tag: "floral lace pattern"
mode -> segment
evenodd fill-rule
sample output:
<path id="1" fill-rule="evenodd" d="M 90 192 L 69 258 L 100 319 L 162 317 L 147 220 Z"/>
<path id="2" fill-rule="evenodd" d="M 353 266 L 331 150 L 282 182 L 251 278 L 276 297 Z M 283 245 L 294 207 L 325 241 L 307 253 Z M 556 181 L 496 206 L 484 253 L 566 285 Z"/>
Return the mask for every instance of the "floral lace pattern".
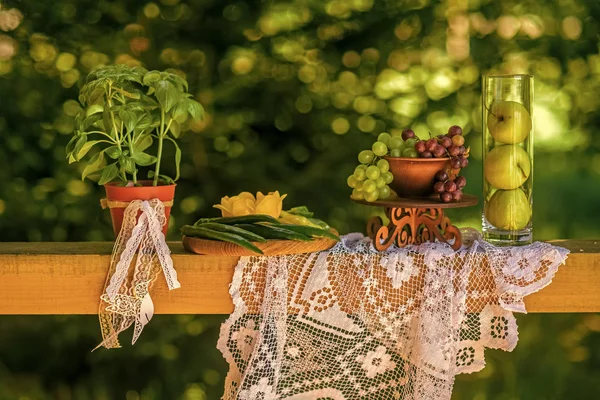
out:
<path id="1" fill-rule="evenodd" d="M 381 253 L 374 250 L 370 240 L 359 234 L 346 235 L 332 250 L 317 253 L 270 257 L 243 257 L 237 265 L 230 290 L 235 307 L 234 312 L 222 326 L 218 346 L 230 366 L 223 399 L 287 399 L 300 400 L 323 399 L 345 400 L 364 399 L 450 399 L 455 375 L 477 371 L 484 367 L 484 347 L 513 350 L 518 340 L 517 326 L 512 311 L 524 312 L 523 297 L 549 284 L 557 269 L 566 259 L 568 251 L 545 243 L 513 248 L 497 248 L 474 236 L 472 242 L 455 252 L 446 244 L 430 243 L 402 248 L 392 247 Z"/>

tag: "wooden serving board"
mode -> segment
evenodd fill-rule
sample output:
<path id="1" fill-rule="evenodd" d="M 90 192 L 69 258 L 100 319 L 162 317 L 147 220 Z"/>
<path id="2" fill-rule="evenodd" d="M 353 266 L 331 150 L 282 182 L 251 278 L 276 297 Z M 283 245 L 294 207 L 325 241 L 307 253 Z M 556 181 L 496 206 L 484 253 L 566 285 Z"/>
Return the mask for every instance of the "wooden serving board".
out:
<path id="1" fill-rule="evenodd" d="M 265 256 L 296 254 L 315 252 L 330 249 L 338 242 L 328 238 L 316 238 L 311 241 L 277 240 L 268 240 L 264 243 L 252 243 L 262 250 Z M 238 256 L 256 256 L 260 255 L 245 248 L 232 243 L 186 236 L 184 235 L 182 240 L 183 246 L 187 251 L 198 254 L 207 255 Z M 337 231 L 332 229 L 332 233 L 338 235 Z"/>

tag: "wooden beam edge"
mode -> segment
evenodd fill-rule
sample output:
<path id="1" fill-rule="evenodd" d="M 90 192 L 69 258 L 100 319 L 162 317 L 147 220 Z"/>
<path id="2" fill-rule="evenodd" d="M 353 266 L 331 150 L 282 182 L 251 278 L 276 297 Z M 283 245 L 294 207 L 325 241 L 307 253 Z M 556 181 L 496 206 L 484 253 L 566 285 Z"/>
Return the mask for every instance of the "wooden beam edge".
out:
<path id="1" fill-rule="evenodd" d="M 8 252 L 9 243 L 1 243 L 0 248 L 0 315 L 93 314 L 98 313 L 98 302 L 106 277 L 106 269 L 109 262 L 112 243 L 97 243 L 88 247 L 87 254 L 70 254 L 62 251 L 68 249 L 72 252 L 79 246 L 89 246 L 85 243 L 73 244 L 60 244 L 53 254 L 45 253 L 37 243 L 20 244 L 18 251 Z M 239 257 L 200 256 L 183 252 L 180 243 L 169 243 L 173 251 L 172 256 L 182 287 L 173 291 L 168 290 L 163 279 L 160 275 L 151 292 L 154 301 L 156 314 L 230 314 L 234 309 L 228 289 Z M 566 264 L 560 267 L 552 283 L 540 291 L 525 298 L 526 310 L 533 313 L 600 312 L 600 244 L 592 241 L 568 241 L 563 244 L 572 251 Z"/>

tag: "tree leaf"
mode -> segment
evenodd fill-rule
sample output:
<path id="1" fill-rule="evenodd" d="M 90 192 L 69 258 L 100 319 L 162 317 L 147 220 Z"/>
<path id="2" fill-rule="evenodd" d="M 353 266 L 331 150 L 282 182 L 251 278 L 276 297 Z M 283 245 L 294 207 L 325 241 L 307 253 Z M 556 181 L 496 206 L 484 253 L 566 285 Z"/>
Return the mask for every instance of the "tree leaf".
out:
<path id="1" fill-rule="evenodd" d="M 157 162 L 157 158 L 146 153 L 142 152 L 135 152 L 137 153 L 133 153 L 132 158 L 135 162 L 137 164 L 141 166 L 148 166 L 153 164 Z"/>
<path id="2" fill-rule="evenodd" d="M 98 182 L 99 185 L 103 185 L 110 182 L 118 175 L 119 171 L 118 167 L 116 162 L 111 164 L 110 164 L 103 169 L 100 178 Z"/>
<path id="3" fill-rule="evenodd" d="M 76 143 L 73 152 L 73 156 L 74 162 L 79 160 L 80 159 L 76 157 L 80 152 L 87 141 L 87 135 L 83 134 L 79 138 Z M 70 162 L 71 164 L 71 158 L 70 160 L 69 164 Z"/>
<path id="4" fill-rule="evenodd" d="M 193 120 L 199 120 L 203 119 L 204 115 L 204 109 L 200 103 L 195 100 L 191 99 L 188 99 L 188 111 L 191 116 Z"/>
<path id="5" fill-rule="evenodd" d="M 105 151 L 106 155 L 111 158 L 113 159 L 117 159 L 121 154 L 121 148 L 120 150 L 118 146 L 112 146 L 105 149 Z"/>
<path id="6" fill-rule="evenodd" d="M 176 120 L 172 120 L 171 123 L 169 130 L 175 138 L 179 138 L 180 132 L 180 125 Z"/>
<path id="7" fill-rule="evenodd" d="M 93 173 L 99 171 L 102 167 L 104 163 L 104 152 L 99 152 L 90 159 L 90 160 L 82 172 L 82 180 L 83 180 L 88 176 Z"/>
<path id="8" fill-rule="evenodd" d="M 75 157 L 77 161 L 81 160 L 89 151 L 93 146 L 101 142 L 103 142 L 99 140 L 95 140 L 91 141 L 88 141 L 83 145 L 79 151 L 75 153 L 74 157 Z"/>
<path id="9" fill-rule="evenodd" d="M 165 137 L 169 140 L 174 144 L 175 148 L 175 157 L 176 175 L 174 181 L 178 180 L 180 175 L 180 173 L 181 151 L 176 141 L 170 137 L 167 136 Z"/>

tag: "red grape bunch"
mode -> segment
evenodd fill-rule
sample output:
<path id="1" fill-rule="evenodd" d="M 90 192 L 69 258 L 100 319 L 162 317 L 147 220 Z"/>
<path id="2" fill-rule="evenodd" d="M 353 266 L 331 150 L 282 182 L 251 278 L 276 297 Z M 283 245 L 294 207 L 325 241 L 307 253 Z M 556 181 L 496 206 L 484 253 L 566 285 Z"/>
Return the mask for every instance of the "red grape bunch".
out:
<path id="1" fill-rule="evenodd" d="M 435 138 L 429 139 L 425 144 L 424 153 L 418 151 L 424 146 L 414 146 L 422 157 L 428 157 L 428 152 L 432 152 L 435 157 L 443 153 L 443 157 L 450 157 L 450 169 L 438 171 L 435 178 L 434 188 L 434 192 L 439 195 L 441 201 L 446 203 L 448 202 L 461 200 L 463 195 L 462 190 L 466 184 L 466 177 L 458 175 L 461 169 L 467 167 L 469 163 L 468 159 L 469 153 L 469 149 L 465 148 L 465 140 L 462 134 L 462 128 L 457 125 L 450 127 L 446 135 L 440 135 Z"/>
<path id="2" fill-rule="evenodd" d="M 451 157 L 451 166 L 455 169 L 465 168 L 468 164 L 468 152 L 464 145 L 466 141 L 462 135 L 462 128 L 458 126 L 453 126 L 449 128 L 447 135 L 438 135 L 437 137 L 419 141 L 415 144 L 415 148 L 420 158 L 442 158 Z"/>
<path id="3" fill-rule="evenodd" d="M 435 177 L 434 192 L 440 195 L 440 201 L 447 203 L 453 201 L 457 201 L 461 200 L 463 195 L 462 190 L 466 185 L 466 178 L 463 176 L 456 176 L 452 181 L 450 177 L 447 172 L 442 170 L 437 173 Z"/>

